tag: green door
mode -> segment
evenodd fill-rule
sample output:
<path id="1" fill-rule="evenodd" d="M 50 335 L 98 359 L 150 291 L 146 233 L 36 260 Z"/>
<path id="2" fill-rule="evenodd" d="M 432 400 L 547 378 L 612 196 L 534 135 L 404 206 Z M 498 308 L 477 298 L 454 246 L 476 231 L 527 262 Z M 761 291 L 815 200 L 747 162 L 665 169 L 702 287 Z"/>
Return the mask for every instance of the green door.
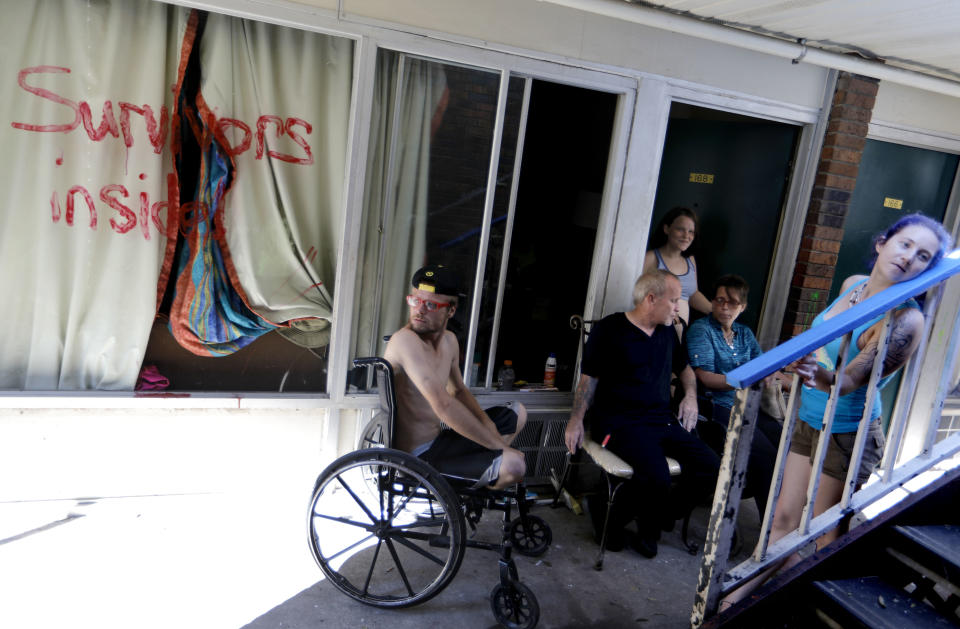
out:
<path id="1" fill-rule="evenodd" d="M 735 273 L 744 277 L 750 286 L 748 307 L 738 320 L 756 331 L 769 270 L 771 266 L 800 127 L 679 104 L 675 104 L 671 110 L 654 208 L 651 229 L 655 229 L 663 215 L 674 206 L 685 206 L 698 213 L 700 228 L 692 248 L 697 262 L 699 290 L 710 299 L 713 281 L 725 273 Z"/>
<path id="2" fill-rule="evenodd" d="M 837 296 L 844 279 L 851 275 L 868 273 L 874 250 L 872 246 L 873 239 L 902 216 L 913 213 L 922 213 L 939 221 L 943 219 L 960 157 L 945 153 L 874 140 L 867 140 L 862 157 L 856 184 L 844 225 L 844 233 L 828 304 Z M 886 430 L 901 378 L 898 374 L 882 391 L 883 425 Z"/>
<path id="3" fill-rule="evenodd" d="M 867 274 L 873 254 L 872 239 L 905 214 L 921 213 L 942 222 L 958 163 L 958 156 L 945 153 L 868 139 L 863 152 L 856 185 L 844 224 L 844 234 L 829 299 L 835 298 L 844 279 L 854 274 Z"/>

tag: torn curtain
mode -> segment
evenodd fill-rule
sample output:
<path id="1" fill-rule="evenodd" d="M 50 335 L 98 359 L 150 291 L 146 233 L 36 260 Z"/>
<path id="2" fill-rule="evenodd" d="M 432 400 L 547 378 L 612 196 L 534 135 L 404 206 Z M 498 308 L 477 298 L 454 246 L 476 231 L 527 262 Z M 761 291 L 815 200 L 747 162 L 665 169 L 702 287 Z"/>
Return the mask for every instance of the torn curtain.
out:
<path id="1" fill-rule="evenodd" d="M 342 219 L 341 210 L 350 109 L 353 55 L 351 40 L 211 14 L 199 39 L 201 82 L 195 105 L 203 156 L 196 208 L 184 232 L 185 244 L 170 321 L 177 342 L 199 355 L 221 356 L 243 348 L 262 334 L 292 322 L 315 321 L 315 327 L 326 328 L 332 312 L 332 290 Z"/>

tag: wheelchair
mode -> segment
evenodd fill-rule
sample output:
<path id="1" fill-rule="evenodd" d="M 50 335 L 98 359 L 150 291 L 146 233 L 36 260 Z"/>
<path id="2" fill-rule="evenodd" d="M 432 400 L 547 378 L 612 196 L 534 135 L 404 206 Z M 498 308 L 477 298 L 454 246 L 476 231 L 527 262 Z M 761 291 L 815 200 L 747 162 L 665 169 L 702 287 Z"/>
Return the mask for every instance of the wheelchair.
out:
<path id="1" fill-rule="evenodd" d="M 401 608 L 424 603 L 439 593 L 454 579 L 468 546 L 499 552 L 499 580 L 489 596 L 493 614 L 500 624 L 511 629 L 529 629 L 537 625 L 540 611 L 535 594 L 520 581 L 512 555 L 513 549 L 525 556 L 539 556 L 546 552 L 552 540 L 551 530 L 544 520 L 528 513 L 531 505 L 522 482 L 510 489 L 475 488 L 476 479 L 441 474 L 427 463 L 406 452 L 390 448 L 396 405 L 392 368 L 385 360 L 376 357 L 355 359 L 354 365 L 374 367 L 378 383 L 380 407 L 360 435 L 359 449 L 335 460 L 317 477 L 310 503 L 308 522 L 309 546 L 316 562 L 331 584 L 348 596 L 364 604 L 385 608 Z M 502 538 L 494 543 L 468 537 L 467 527 L 474 533 L 485 509 L 503 512 Z M 519 516 L 511 519 L 512 505 L 516 505 Z"/>

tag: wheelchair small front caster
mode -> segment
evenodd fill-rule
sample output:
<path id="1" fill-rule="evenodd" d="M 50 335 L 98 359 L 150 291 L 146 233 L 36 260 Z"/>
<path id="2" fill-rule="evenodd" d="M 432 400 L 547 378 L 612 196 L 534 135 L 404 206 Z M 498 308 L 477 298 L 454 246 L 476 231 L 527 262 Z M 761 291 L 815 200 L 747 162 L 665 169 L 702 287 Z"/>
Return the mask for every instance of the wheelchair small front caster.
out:
<path id="1" fill-rule="evenodd" d="M 499 582 L 493 589 L 490 596 L 491 606 L 496 619 L 500 624 L 509 629 L 531 629 L 536 626 L 539 619 L 540 610 L 535 596 L 530 588 L 516 581 Z"/>
<path id="2" fill-rule="evenodd" d="M 532 515 L 514 518 L 510 526 L 510 538 L 513 546 L 520 554 L 533 557 L 542 555 L 549 547 L 552 541 L 552 532 L 549 526 L 542 518 Z"/>

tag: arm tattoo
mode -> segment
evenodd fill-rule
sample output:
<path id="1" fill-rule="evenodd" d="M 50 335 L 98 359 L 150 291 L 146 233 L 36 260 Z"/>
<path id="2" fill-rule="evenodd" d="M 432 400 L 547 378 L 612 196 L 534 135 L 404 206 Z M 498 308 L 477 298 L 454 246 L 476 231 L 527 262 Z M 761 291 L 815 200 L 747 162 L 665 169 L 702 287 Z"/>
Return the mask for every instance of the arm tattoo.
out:
<path id="1" fill-rule="evenodd" d="M 572 410 L 572 414 L 582 417 L 593 401 L 598 379 L 583 375 L 576 390 Z"/>
<path id="2" fill-rule="evenodd" d="M 877 352 L 878 345 L 876 341 L 870 341 L 854 358 L 850 363 L 845 372 L 847 376 L 853 380 L 855 384 L 853 388 L 857 388 L 868 381 Z"/>
<path id="3" fill-rule="evenodd" d="M 913 327 L 906 324 L 902 319 L 897 317 L 891 330 L 889 342 L 884 362 L 884 376 L 892 372 L 904 365 L 912 354 L 916 346 L 915 339 L 916 335 L 916 331 Z"/>
<path id="4" fill-rule="evenodd" d="M 895 317 L 889 334 L 887 350 L 884 359 L 881 377 L 889 375 L 904 365 L 912 354 L 915 348 L 916 333 L 915 326 L 907 323 L 904 317 Z M 874 338 L 854 357 L 846 371 L 847 376 L 853 379 L 858 387 L 867 383 L 878 352 L 878 338 Z"/>

